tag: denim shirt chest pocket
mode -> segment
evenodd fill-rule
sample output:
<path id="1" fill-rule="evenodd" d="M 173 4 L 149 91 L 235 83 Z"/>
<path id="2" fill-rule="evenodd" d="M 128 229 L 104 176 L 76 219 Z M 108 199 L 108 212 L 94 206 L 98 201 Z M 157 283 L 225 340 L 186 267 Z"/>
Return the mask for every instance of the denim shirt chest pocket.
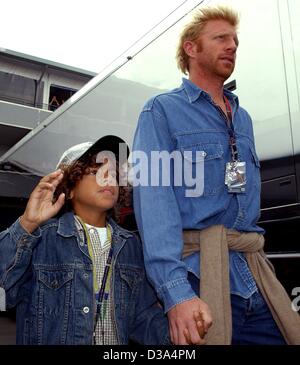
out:
<path id="1" fill-rule="evenodd" d="M 254 183 L 254 186 L 260 190 L 261 186 L 260 169 L 260 162 L 255 150 L 254 146 L 251 145 L 249 146 L 250 150 L 250 158 L 251 164 L 250 162 L 249 170 L 247 173 L 247 179 L 249 179 L 249 177 L 253 178 L 253 182 L 251 181 L 249 181 L 250 184 Z"/>
<path id="2" fill-rule="evenodd" d="M 260 176 L 260 164 L 259 159 L 256 153 L 254 145 L 252 141 L 250 142 L 246 140 L 246 142 L 240 143 L 239 148 L 239 159 L 246 162 L 246 176 L 247 180 L 246 185 L 247 186 L 246 191 L 247 190 L 251 189 L 252 191 L 251 187 L 255 187 L 255 191 L 257 192 L 257 188 L 260 192 L 261 181 Z"/>
<path id="3" fill-rule="evenodd" d="M 182 137 L 178 137 L 179 148 L 183 156 L 184 163 L 192 163 L 192 169 L 193 177 L 195 177 L 196 171 L 196 163 L 204 163 L 203 176 L 198 177 L 204 179 L 204 187 L 203 196 L 210 196 L 218 194 L 224 187 L 225 169 L 225 165 L 224 152 L 222 144 L 218 139 L 206 139 L 198 137 L 198 141 L 195 141 L 195 136 L 193 139 L 194 144 L 189 143 Z M 198 154 L 201 150 L 202 154 Z"/>

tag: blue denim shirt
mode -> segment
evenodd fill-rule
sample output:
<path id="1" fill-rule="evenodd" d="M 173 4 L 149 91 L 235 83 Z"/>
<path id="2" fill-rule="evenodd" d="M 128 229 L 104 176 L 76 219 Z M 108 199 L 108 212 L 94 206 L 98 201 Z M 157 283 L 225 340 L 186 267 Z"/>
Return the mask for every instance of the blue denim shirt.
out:
<path id="1" fill-rule="evenodd" d="M 0 286 L 6 290 L 7 307 L 17 307 L 17 344 L 52 344 L 81 345 L 93 343 L 94 316 L 93 272 L 92 263 L 86 244 L 80 240 L 75 224 L 73 213 L 66 213 L 58 219 L 54 218 L 46 222 L 32 234 L 28 234 L 22 227 L 18 220 L 8 229 L 0 233 Z M 145 275 L 142 248 L 136 236 L 118 226 L 114 221 L 109 221 L 112 228 L 113 255 L 112 288 L 112 303 L 117 336 L 119 344 L 127 344 L 131 340 L 144 344 L 169 344 L 168 321 L 162 310 L 157 304 L 157 298 Z"/>
<path id="2" fill-rule="evenodd" d="M 224 91 L 232 107 L 234 127 L 240 161 L 246 161 L 247 177 L 246 193 L 240 194 L 229 194 L 225 182 L 225 164 L 231 160 L 228 129 L 224 118 L 208 94 L 188 80 L 184 78 L 181 87 L 154 97 L 147 102 L 140 116 L 135 135 L 133 151 L 144 151 L 149 157 L 152 151 L 179 151 L 183 154 L 187 151 L 192 151 L 193 169 L 197 163 L 196 151 L 204 151 L 204 188 L 203 195 L 199 197 L 184 197 L 188 186 L 175 186 L 138 186 L 134 188 L 134 204 L 136 219 L 143 242 L 146 269 L 149 277 L 165 305 L 165 312 L 177 304 L 195 296 L 187 279 L 187 268 L 199 276 L 199 256 L 195 254 L 183 261 L 182 256 L 183 243 L 182 238 L 182 229 L 203 229 L 213 225 L 223 224 L 225 227 L 242 231 L 265 232 L 257 224 L 260 212 L 260 165 L 255 149 L 252 121 L 248 113 L 240 107 L 237 96 L 230 92 Z M 256 285 L 242 253 L 230 252 L 230 276 L 231 292 L 247 298 L 257 290 Z M 171 165 L 170 171 L 171 177 L 174 172 Z"/>

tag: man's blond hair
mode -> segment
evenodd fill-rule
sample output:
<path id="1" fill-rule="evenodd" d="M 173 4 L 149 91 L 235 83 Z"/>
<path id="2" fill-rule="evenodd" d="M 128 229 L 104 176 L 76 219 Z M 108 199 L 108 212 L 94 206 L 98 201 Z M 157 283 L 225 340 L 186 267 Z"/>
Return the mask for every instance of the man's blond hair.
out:
<path id="1" fill-rule="evenodd" d="M 183 47 L 185 41 L 196 41 L 201 34 L 205 25 L 206 25 L 208 21 L 215 20 L 224 20 L 236 28 L 239 23 L 239 17 L 238 13 L 234 10 L 228 7 L 224 6 L 217 6 L 215 7 L 207 7 L 198 9 L 195 13 L 192 20 L 186 25 L 181 33 L 177 49 L 176 57 L 177 63 L 178 68 L 186 75 L 189 70 L 189 57 L 186 53 Z"/>

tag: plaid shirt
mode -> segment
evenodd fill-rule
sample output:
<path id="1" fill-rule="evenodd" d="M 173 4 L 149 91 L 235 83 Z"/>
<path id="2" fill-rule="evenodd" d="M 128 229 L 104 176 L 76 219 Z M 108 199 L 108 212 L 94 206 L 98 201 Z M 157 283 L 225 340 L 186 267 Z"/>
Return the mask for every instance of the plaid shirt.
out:
<path id="1" fill-rule="evenodd" d="M 100 289 L 104 272 L 105 267 L 107 260 L 111 243 L 112 242 L 106 241 L 102 246 L 101 243 L 100 238 L 96 227 L 89 227 L 87 228 L 89 233 L 93 252 L 93 264 L 95 268 L 98 287 Z M 115 320 L 112 308 L 111 295 L 109 295 L 107 304 L 107 308 L 106 315 L 104 319 L 99 319 L 96 326 L 96 333 L 95 333 L 97 345 L 117 345 L 118 343 L 116 332 Z M 78 219 L 75 216 L 75 221 L 76 225 L 79 235 L 81 241 L 85 241 L 84 235 L 84 231 Z M 96 302 L 94 311 L 96 316 Z"/>

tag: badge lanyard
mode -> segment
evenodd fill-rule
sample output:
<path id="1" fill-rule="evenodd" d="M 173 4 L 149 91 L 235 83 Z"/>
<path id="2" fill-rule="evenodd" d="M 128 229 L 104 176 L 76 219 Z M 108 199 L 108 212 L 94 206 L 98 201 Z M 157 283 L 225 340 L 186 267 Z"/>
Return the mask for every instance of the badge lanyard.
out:
<path id="1" fill-rule="evenodd" d="M 110 282 L 112 267 L 111 262 L 112 264 L 112 259 L 113 249 L 111 244 L 108 256 L 104 271 L 103 277 L 100 289 L 98 292 L 99 287 L 97 281 L 96 275 L 95 262 L 90 238 L 87 227 L 80 217 L 76 216 L 81 224 L 84 231 L 89 253 L 93 263 L 93 273 L 94 291 L 96 299 L 97 308 L 96 309 L 96 314 L 94 330 L 94 336 L 97 323 L 100 318 L 103 319 L 105 318 L 110 290 Z M 112 242 L 111 235 L 111 230 L 109 224 L 107 227 L 108 242 Z"/>
<path id="2" fill-rule="evenodd" d="M 226 96 L 224 94 L 224 101 L 226 108 L 226 112 L 227 116 L 223 112 L 221 108 L 220 109 L 225 117 L 229 135 L 229 142 L 231 154 L 231 162 L 226 163 L 225 180 L 225 185 L 227 185 L 229 193 L 245 193 L 246 189 L 246 163 L 239 160 L 235 134 L 233 123 L 233 118 L 232 109 L 230 104 Z"/>
<path id="3" fill-rule="evenodd" d="M 226 119 L 226 123 L 228 128 L 229 134 L 229 141 L 231 152 L 232 161 L 238 161 L 238 153 L 237 148 L 235 135 L 232 118 L 232 109 L 230 104 L 226 96 L 224 94 L 224 100 L 226 108 L 227 117 Z"/>

